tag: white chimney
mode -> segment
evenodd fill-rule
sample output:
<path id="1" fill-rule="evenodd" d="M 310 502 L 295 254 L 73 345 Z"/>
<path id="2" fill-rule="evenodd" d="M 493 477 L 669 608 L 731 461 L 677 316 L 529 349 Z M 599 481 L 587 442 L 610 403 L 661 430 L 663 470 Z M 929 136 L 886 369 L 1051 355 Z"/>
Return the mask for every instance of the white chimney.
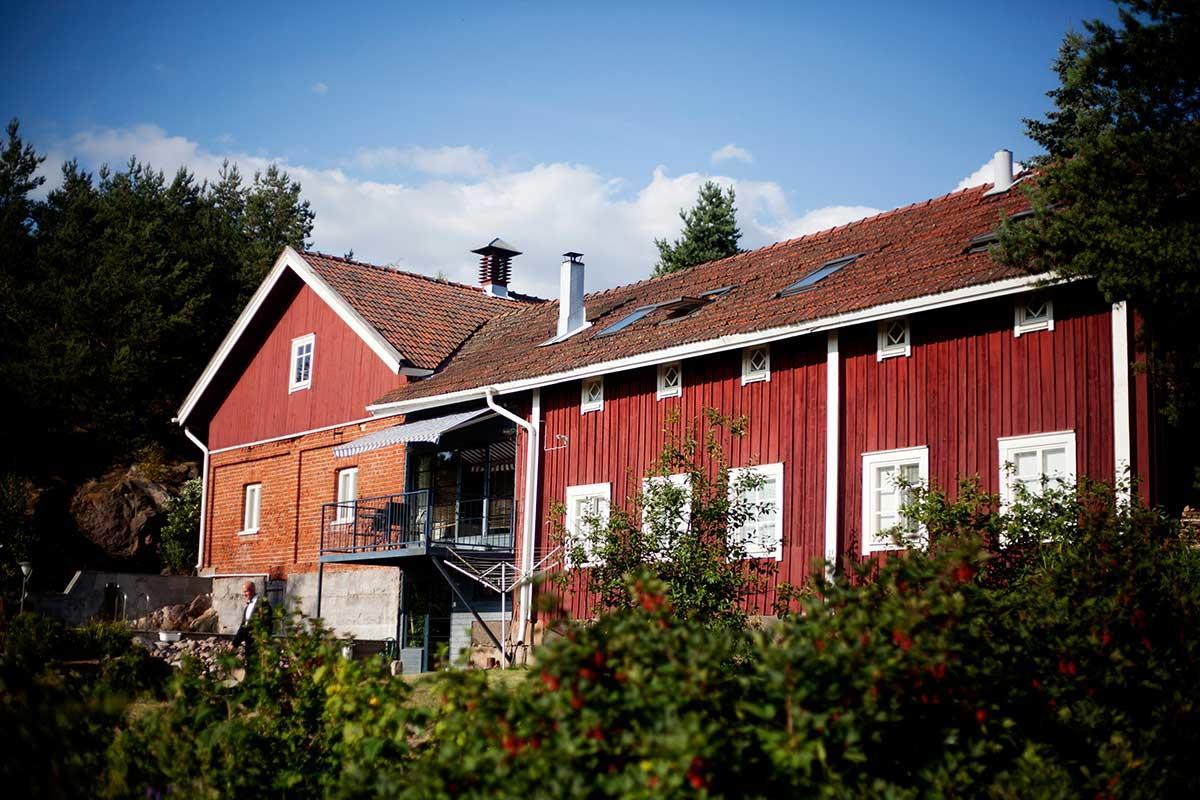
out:
<path id="1" fill-rule="evenodd" d="M 564 259 L 560 268 L 560 284 L 559 315 L 557 329 L 557 337 L 577 330 L 585 324 L 586 318 L 583 301 L 584 297 L 584 264 L 581 260 L 582 253 L 568 252 L 563 254 Z"/>
<path id="2" fill-rule="evenodd" d="M 995 152 L 992 161 L 993 179 L 994 187 L 984 194 L 989 195 L 1008 191 L 1013 184 L 1013 155 L 1011 151 L 1006 149 L 1002 149 Z"/>

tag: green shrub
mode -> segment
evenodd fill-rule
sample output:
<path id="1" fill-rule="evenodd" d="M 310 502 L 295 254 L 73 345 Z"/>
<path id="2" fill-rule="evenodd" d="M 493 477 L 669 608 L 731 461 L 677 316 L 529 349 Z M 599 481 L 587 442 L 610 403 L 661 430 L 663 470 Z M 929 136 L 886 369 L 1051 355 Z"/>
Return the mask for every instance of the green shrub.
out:
<path id="1" fill-rule="evenodd" d="M 196 562 L 197 555 L 202 487 L 201 478 L 197 477 L 184 482 L 177 494 L 169 499 L 166 509 L 166 520 L 159 535 L 158 548 L 159 557 L 165 567 L 174 574 L 189 574 Z"/>

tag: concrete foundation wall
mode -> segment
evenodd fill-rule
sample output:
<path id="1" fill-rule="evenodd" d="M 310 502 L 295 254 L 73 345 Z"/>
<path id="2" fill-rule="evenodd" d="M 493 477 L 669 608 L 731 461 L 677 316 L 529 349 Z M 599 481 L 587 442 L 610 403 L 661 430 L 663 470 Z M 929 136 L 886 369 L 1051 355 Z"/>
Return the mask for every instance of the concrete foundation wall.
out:
<path id="1" fill-rule="evenodd" d="M 494 648 L 494 644 L 484 631 L 475 631 L 478 624 L 473 613 L 456 611 L 451 614 L 451 628 L 449 648 L 449 653 L 453 662 L 460 663 L 464 649 L 472 648 L 476 641 L 480 640 L 485 647 Z M 500 612 L 496 611 L 481 611 L 480 616 L 500 639 L 501 623 L 502 618 Z"/>
<path id="2" fill-rule="evenodd" d="M 365 567 L 352 570 L 327 570 L 323 580 L 321 613 L 325 623 L 338 635 L 349 635 L 359 639 L 381 640 L 396 637 L 399 596 L 399 570 L 385 567 L 377 568 Z M 263 578 L 232 577 L 213 579 L 213 606 L 219 610 L 221 632 L 236 632 L 244 607 L 241 588 L 245 580 L 254 580 L 260 593 L 264 590 Z M 317 572 L 289 574 L 282 598 L 267 595 L 276 607 L 282 604 L 288 613 L 298 611 L 309 617 L 316 616 Z"/>
<path id="3" fill-rule="evenodd" d="M 167 576 L 151 574 L 84 570 L 77 572 L 62 593 L 41 593 L 31 596 L 35 608 L 42 613 L 59 618 L 70 625 L 79 625 L 102 614 L 107 584 L 113 584 L 120 588 L 116 590 L 127 597 L 125 617 L 131 620 L 164 606 L 189 603 L 198 595 L 208 594 L 212 589 L 212 580 L 205 577 L 183 576 Z"/>

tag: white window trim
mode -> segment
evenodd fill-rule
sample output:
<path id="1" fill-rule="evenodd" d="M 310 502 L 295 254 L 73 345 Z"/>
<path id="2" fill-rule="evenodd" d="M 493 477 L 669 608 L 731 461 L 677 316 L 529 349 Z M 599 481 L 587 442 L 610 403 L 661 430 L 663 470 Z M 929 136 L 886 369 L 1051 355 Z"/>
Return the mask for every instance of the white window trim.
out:
<path id="1" fill-rule="evenodd" d="M 1035 296 L 1019 295 L 1014 306 L 1014 336 L 1019 337 L 1025 334 L 1043 330 L 1054 331 L 1054 311 L 1053 302 L 1050 298 L 1045 299 L 1047 319 L 1030 322 L 1026 321 L 1025 313 L 1028 302 L 1032 299 L 1039 299 Z"/>
<path id="2" fill-rule="evenodd" d="M 1077 477 L 1076 438 L 1074 430 L 1066 430 L 1020 436 L 1002 437 L 997 440 L 999 459 L 1000 496 L 1002 510 L 1010 507 L 1014 499 L 1014 486 L 1009 474 L 1008 465 L 1013 462 L 1014 454 L 1019 451 L 1033 449 L 1041 451 L 1048 448 L 1060 446 L 1064 447 L 1068 473 L 1063 478 L 1073 484 Z"/>
<path id="3" fill-rule="evenodd" d="M 581 402 L 580 406 L 581 414 L 597 411 L 602 411 L 604 404 L 604 382 L 603 375 L 591 378 L 587 378 L 581 381 Z M 587 395 L 587 388 L 589 384 L 598 382 L 600 386 L 600 396 L 598 401 L 589 401 Z"/>
<path id="4" fill-rule="evenodd" d="M 686 531 L 690 525 L 691 497 L 691 475 L 687 473 L 676 473 L 668 476 L 656 475 L 644 477 L 642 481 L 642 492 L 644 496 L 653 484 L 665 481 L 683 490 L 688 498 L 683 508 L 680 523 L 680 531 Z M 642 527 L 643 532 L 649 532 L 649 526 L 643 518 Z"/>
<path id="5" fill-rule="evenodd" d="M 660 364 L 657 371 L 657 386 L 656 399 L 660 400 L 672 397 L 680 397 L 682 393 L 683 375 L 681 363 L 677 361 Z M 678 378 L 677 385 L 671 387 L 665 385 L 665 376 L 667 371 L 672 367 L 676 370 Z"/>
<path id="6" fill-rule="evenodd" d="M 338 524 L 348 524 L 353 522 L 355 517 L 356 505 L 358 498 L 358 484 L 359 470 L 356 466 L 338 470 L 336 475 L 337 483 L 337 509 L 334 522 Z M 352 496 L 347 497 L 344 493 L 346 480 L 351 478 L 353 486 Z"/>
<path id="7" fill-rule="evenodd" d="M 771 373 L 771 349 L 769 343 L 745 348 L 742 352 L 742 371 L 741 382 L 743 386 L 750 383 L 762 381 L 769 382 Z M 752 353 L 760 349 L 765 350 L 765 367 L 760 371 L 753 371 L 750 367 L 750 361 Z"/>
<path id="8" fill-rule="evenodd" d="M 917 462 L 918 468 L 918 477 L 922 485 L 929 486 L 929 455 L 928 445 L 862 453 L 862 472 L 861 551 L 863 555 L 906 548 L 889 538 L 884 539 L 880 536 L 883 532 L 874 530 L 876 510 L 875 505 L 877 487 L 874 482 L 875 473 L 880 467 Z M 924 536 L 923 526 L 918 528 L 917 537 Z"/>
<path id="9" fill-rule="evenodd" d="M 603 520 L 607 519 L 611 502 L 611 483 L 598 483 L 594 484 L 567 486 L 565 498 L 566 511 L 564 523 L 566 536 L 564 543 L 564 565 L 567 570 L 596 566 L 602 562 L 588 551 L 586 560 L 581 563 L 573 563 L 570 554 L 575 537 L 579 536 L 579 526 L 582 521 L 576 518 L 575 508 L 578 500 L 593 498 L 602 498 L 604 506 L 599 516 Z"/>
<path id="10" fill-rule="evenodd" d="M 882 361 L 888 358 L 899 357 L 907 357 L 911 355 L 911 342 L 912 336 L 911 323 L 908 317 L 901 317 L 882 321 L 878 323 L 877 336 L 877 361 Z M 900 344 L 891 344 L 887 341 L 889 328 L 896 322 L 902 322 L 905 330 L 904 341 Z"/>
<path id="11" fill-rule="evenodd" d="M 293 339 L 291 343 L 289 365 L 289 393 L 309 389 L 312 383 L 313 369 L 315 362 L 315 332 Z M 296 362 L 299 350 L 306 344 L 310 346 L 308 376 L 306 380 L 296 381 Z"/>
<path id="12" fill-rule="evenodd" d="M 262 483 L 245 484 L 243 495 L 243 525 L 239 535 L 252 535 L 259 532 L 261 519 Z M 251 502 L 252 494 L 254 498 L 253 506 Z"/>
<path id="13" fill-rule="evenodd" d="M 759 474 L 768 479 L 773 479 L 777 488 L 777 498 L 774 502 L 774 509 L 776 537 L 773 548 L 747 547 L 747 558 L 753 559 L 770 558 L 781 562 L 783 553 L 784 509 L 783 499 L 786 495 L 786 488 L 784 482 L 784 468 L 782 462 L 729 469 L 729 480 L 730 502 L 736 502 L 735 490 L 739 481 L 747 474 Z M 731 535 L 737 532 L 731 531 Z"/>

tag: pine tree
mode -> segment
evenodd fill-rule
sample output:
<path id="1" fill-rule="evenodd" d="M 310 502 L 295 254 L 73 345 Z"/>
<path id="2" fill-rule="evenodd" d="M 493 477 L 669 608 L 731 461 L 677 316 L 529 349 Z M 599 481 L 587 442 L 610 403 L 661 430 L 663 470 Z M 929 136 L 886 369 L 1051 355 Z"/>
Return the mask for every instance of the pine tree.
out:
<path id="1" fill-rule="evenodd" d="M 303 249 L 309 247 L 314 215 L 307 200 L 301 200 L 301 184 L 291 180 L 288 174 L 272 163 L 264 173 L 255 173 L 253 183 L 246 195 L 243 217 L 243 227 L 249 240 L 242 274 L 243 292 L 247 298 L 269 270 L 280 251 L 287 246 Z"/>
<path id="2" fill-rule="evenodd" d="M 664 239 L 654 240 L 661 256 L 653 272 L 656 277 L 699 264 L 733 255 L 740 252 L 738 245 L 741 234 L 736 221 L 735 192 L 731 185 L 725 192 L 714 181 L 707 181 L 700 188 L 695 206 L 689 211 L 680 210 L 680 217 L 684 224 L 682 235 L 673 244 Z"/>
<path id="3" fill-rule="evenodd" d="M 1032 219 L 1004 224 L 995 256 L 1006 264 L 1053 270 L 1064 276 L 1093 278 L 1108 301 L 1127 301 L 1148 320 L 1141 342 L 1149 349 L 1155 374 L 1161 377 L 1171 423 L 1194 426 L 1190 434 L 1178 427 L 1171 438 L 1179 442 L 1200 435 L 1193 422 L 1200 413 L 1200 338 L 1192 333 L 1200 307 L 1200 6 L 1192 0 L 1124 0 L 1119 11 L 1119 29 L 1099 21 L 1085 22 L 1085 34 L 1067 34 L 1055 65 L 1061 85 L 1048 93 L 1055 106 L 1043 120 L 1026 120 L 1027 134 L 1047 151 L 1037 162 L 1041 172 L 1026 190 L 1037 213 Z"/>

